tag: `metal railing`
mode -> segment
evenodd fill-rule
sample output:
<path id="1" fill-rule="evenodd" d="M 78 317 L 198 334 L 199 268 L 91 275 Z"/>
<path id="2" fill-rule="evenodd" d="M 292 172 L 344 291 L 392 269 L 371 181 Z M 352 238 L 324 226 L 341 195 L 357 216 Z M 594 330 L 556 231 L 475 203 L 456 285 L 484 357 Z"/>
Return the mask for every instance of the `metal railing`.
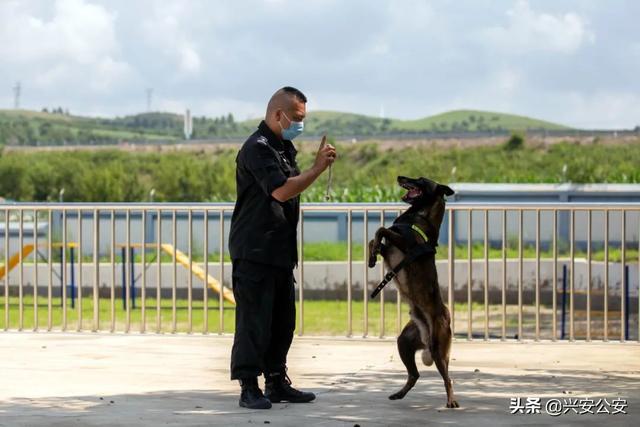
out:
<path id="1" fill-rule="evenodd" d="M 472 236 L 472 216 L 474 212 L 482 213 L 484 220 L 483 234 L 484 238 L 484 278 L 483 283 L 484 329 L 482 339 L 489 340 L 489 308 L 488 288 L 490 283 L 489 274 L 489 245 L 487 237 L 489 233 L 488 217 L 490 212 L 499 213 L 501 220 L 501 273 L 500 318 L 501 330 L 499 336 L 501 340 L 506 340 L 507 310 L 507 212 L 513 212 L 517 218 L 517 333 L 514 337 L 518 340 L 523 340 L 523 265 L 524 261 L 523 248 L 524 212 L 531 212 L 534 217 L 534 299 L 534 325 L 530 338 L 536 341 L 541 340 L 541 305 L 540 301 L 541 283 L 541 215 L 547 213 L 551 222 L 551 260 L 552 264 L 551 319 L 551 328 L 548 338 L 554 341 L 564 337 L 564 319 L 568 315 L 569 327 L 568 340 L 573 341 L 577 339 L 576 327 L 577 319 L 575 303 L 578 293 L 575 288 L 576 276 L 576 215 L 582 212 L 587 220 L 583 223 L 586 235 L 586 260 L 586 285 L 584 291 L 586 298 L 584 313 L 584 332 L 581 337 L 588 341 L 592 341 L 593 283 L 592 275 L 594 242 L 592 238 L 594 212 L 602 215 L 603 236 L 602 243 L 604 259 L 603 263 L 604 271 L 601 295 L 602 299 L 602 330 L 600 338 L 604 341 L 614 338 L 609 333 L 612 320 L 609 315 L 610 297 L 610 219 L 611 213 L 619 213 L 620 236 L 618 244 L 620 248 L 618 267 L 620 272 L 619 293 L 619 312 L 618 339 L 622 342 L 629 340 L 630 325 L 629 316 L 634 307 L 628 306 L 631 285 L 637 293 L 639 285 L 630 283 L 629 278 L 627 223 L 629 214 L 635 214 L 637 219 L 640 209 L 640 204 L 625 204 L 581 203 L 563 204 L 553 203 L 543 204 L 537 203 L 489 204 L 450 204 L 448 208 L 449 228 L 449 249 L 448 306 L 454 307 L 454 272 L 455 256 L 453 232 L 456 213 L 467 213 L 467 236 Z M 558 291 L 556 285 L 559 279 L 558 268 L 560 260 L 558 253 L 559 243 L 558 226 L 560 214 L 568 217 L 568 256 L 564 260 L 568 265 L 563 274 L 563 282 L 568 281 L 568 292 L 563 289 L 562 334 L 558 338 Z M 472 239 L 467 238 L 467 318 L 466 333 L 469 340 L 473 339 L 472 314 Z M 635 260 L 637 272 L 640 265 L 640 250 L 636 233 L 634 245 L 639 254 Z M 564 297 L 569 301 L 568 314 L 564 309 Z M 636 320 L 636 335 L 640 329 L 640 320 Z M 635 303 L 635 317 L 640 307 Z M 454 332 L 456 323 L 452 321 Z M 452 310 L 452 319 L 456 311 Z"/>
<path id="2" fill-rule="evenodd" d="M 224 214 L 233 210 L 233 205 L 133 204 L 7 204 L 0 207 L 0 213 L 4 218 L 4 229 L 2 235 L 4 250 L 4 262 L 0 272 L 0 282 L 4 284 L 3 330 L 25 330 L 25 310 L 33 313 L 30 330 L 94 331 L 105 330 L 130 332 L 135 311 L 138 332 L 148 332 L 148 310 L 155 310 L 153 332 L 163 332 L 163 311 L 170 300 L 169 332 L 178 332 L 178 309 L 186 307 L 186 323 L 182 329 L 186 332 L 193 333 L 194 275 L 202 275 L 201 299 L 203 320 L 202 333 L 208 333 L 210 302 L 208 287 L 218 288 L 219 332 L 224 330 L 224 300 L 234 301 L 231 292 L 224 285 Z M 204 233 L 208 237 L 210 218 L 218 217 L 220 244 L 218 250 L 219 277 L 215 279 L 208 273 L 212 259 L 208 238 L 203 238 L 202 269 L 194 271 L 192 238 L 186 238 L 186 256 L 178 246 L 178 212 L 186 216 L 187 236 L 193 236 L 193 212 L 201 214 Z M 83 275 L 88 257 L 91 269 L 91 322 L 87 323 L 83 303 L 90 301 L 83 297 L 83 288 L 87 289 Z M 178 304 L 178 262 L 187 270 L 185 307 Z M 117 267 L 123 270 L 119 287 L 122 293 L 122 313 L 117 308 Z M 168 265 L 170 269 L 170 288 L 162 290 L 163 268 Z M 40 300 L 46 299 L 46 324 L 40 321 Z M 39 275 L 43 259 L 47 271 L 45 292 Z M 83 233 L 85 222 L 90 222 L 91 237 L 88 245 Z M 155 284 L 151 289 L 148 285 L 148 273 L 155 267 Z M 25 233 L 24 216 L 31 217 L 32 229 L 30 233 Z M 138 236 L 132 235 L 131 225 L 134 218 L 138 220 Z M 163 238 L 163 222 L 168 222 L 170 240 Z M 25 280 L 25 267 L 32 271 L 30 287 Z M 142 265 L 140 275 L 136 278 L 133 269 L 138 264 Z M 147 223 L 151 216 L 154 220 L 154 229 L 150 230 Z M 155 304 L 150 307 L 148 295 L 152 291 Z M 135 307 L 136 291 L 140 292 L 139 307 Z M 75 328 L 69 326 L 69 315 L 74 316 Z M 109 313 L 105 324 L 100 317 L 102 312 Z M 11 284 L 11 278 L 15 273 L 17 268 L 17 283 Z M 100 303 L 106 299 L 108 307 L 105 311 Z M 105 278 L 109 287 L 99 286 Z M 74 228 L 69 227 L 69 219 L 74 220 Z M 163 263 L 163 253 L 171 259 Z M 27 287 L 32 288 L 29 296 L 24 292 Z M 153 235 L 153 242 L 148 238 L 151 230 Z M 140 260 L 134 258 L 137 249 Z M 30 308 L 24 304 L 30 298 Z M 92 249 L 86 254 L 89 243 Z M 117 249 L 122 249 L 118 259 Z M 15 320 L 10 317 L 15 310 Z"/>
<path id="3" fill-rule="evenodd" d="M 3 330 L 31 330 L 218 333 L 232 332 L 225 324 L 233 321 L 233 297 L 230 287 L 230 264 L 225 250 L 233 204 L 15 204 L 0 205 L 4 265 L 0 270 L 0 282 L 4 288 L 1 320 Z M 630 303 L 638 294 L 638 283 L 629 279 L 640 267 L 637 227 L 632 230 L 626 224 L 640 219 L 640 204 L 449 203 L 441 233 L 437 265 L 444 300 L 450 308 L 454 335 L 462 339 L 601 340 L 638 341 L 640 302 Z M 408 307 L 392 284 L 376 300 L 369 300 L 369 293 L 385 273 L 381 262 L 373 269 L 367 268 L 367 242 L 379 226 L 388 226 L 407 206 L 400 204 L 304 204 L 299 225 L 298 311 L 297 333 L 378 336 L 396 335 L 401 331 Z M 346 258 L 336 264 L 305 260 L 306 232 L 320 225 L 312 223 L 314 215 L 325 212 L 346 218 Z M 317 284 L 322 271 L 336 270 L 346 266 L 344 277 L 336 279 L 330 297 L 344 304 L 344 330 L 320 330 L 304 307 L 327 294 L 327 290 Z M 611 222 L 617 222 L 620 239 L 612 241 Z M 612 244 L 617 251 L 615 260 L 610 259 Z M 358 243 L 362 243 L 362 253 L 355 252 Z M 628 259 L 637 250 L 639 259 Z M 595 240 L 594 229 L 603 236 Z"/>

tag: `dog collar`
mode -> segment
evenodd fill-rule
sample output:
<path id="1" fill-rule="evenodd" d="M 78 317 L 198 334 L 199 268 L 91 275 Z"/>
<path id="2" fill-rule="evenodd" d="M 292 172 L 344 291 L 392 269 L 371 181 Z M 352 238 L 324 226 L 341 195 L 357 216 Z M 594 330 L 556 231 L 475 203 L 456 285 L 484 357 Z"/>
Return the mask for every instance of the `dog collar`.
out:
<path id="1" fill-rule="evenodd" d="M 426 235 L 417 225 L 413 224 L 412 224 L 411 228 L 416 232 L 423 238 L 424 242 L 427 242 L 428 240 Z"/>

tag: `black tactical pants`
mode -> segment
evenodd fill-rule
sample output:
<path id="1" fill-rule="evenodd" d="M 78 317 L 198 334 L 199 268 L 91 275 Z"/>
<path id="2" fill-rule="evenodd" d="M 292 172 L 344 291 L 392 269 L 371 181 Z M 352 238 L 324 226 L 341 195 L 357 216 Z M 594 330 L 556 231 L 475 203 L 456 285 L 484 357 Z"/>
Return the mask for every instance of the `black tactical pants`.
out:
<path id="1" fill-rule="evenodd" d="M 285 269 L 244 260 L 235 260 L 233 264 L 233 291 L 236 302 L 236 328 L 231 358 L 231 379 L 256 377 L 263 373 L 280 372 L 286 368 L 286 357 L 292 342 L 295 325 L 295 299 L 293 270 Z"/>

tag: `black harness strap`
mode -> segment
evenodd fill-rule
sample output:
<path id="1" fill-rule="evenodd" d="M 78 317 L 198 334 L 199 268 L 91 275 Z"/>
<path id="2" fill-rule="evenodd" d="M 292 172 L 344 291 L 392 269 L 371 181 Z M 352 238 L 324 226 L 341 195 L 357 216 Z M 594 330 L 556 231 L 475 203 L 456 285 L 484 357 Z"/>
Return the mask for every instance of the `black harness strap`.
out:
<path id="1" fill-rule="evenodd" d="M 371 294 L 371 298 L 375 298 L 388 283 L 395 278 L 400 271 L 407 265 L 426 254 L 432 253 L 436 253 L 436 248 L 432 243 L 425 239 L 424 243 L 414 245 L 409 251 L 401 262 L 384 275 L 384 278 Z M 403 224 L 397 224 L 399 225 L 394 225 L 389 229 L 395 229 L 406 238 L 408 234 L 413 234 L 412 226 Z"/>

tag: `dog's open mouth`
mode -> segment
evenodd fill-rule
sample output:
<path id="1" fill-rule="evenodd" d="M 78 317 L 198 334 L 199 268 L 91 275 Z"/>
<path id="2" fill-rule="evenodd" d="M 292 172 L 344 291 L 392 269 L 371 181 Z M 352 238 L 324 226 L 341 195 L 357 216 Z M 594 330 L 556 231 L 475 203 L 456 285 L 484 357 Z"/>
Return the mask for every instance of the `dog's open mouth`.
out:
<path id="1" fill-rule="evenodd" d="M 418 198 L 422 195 L 422 191 L 417 187 L 405 182 L 405 183 L 400 184 L 402 188 L 406 189 L 407 193 L 402 197 L 402 200 L 408 203 Z"/>

